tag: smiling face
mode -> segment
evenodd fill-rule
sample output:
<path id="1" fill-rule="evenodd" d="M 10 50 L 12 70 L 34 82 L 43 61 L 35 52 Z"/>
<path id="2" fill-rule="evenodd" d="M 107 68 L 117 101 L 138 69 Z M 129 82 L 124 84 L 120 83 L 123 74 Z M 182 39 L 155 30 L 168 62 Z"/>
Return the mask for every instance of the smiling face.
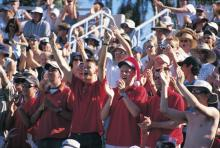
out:
<path id="1" fill-rule="evenodd" d="M 90 82 L 94 80 L 97 76 L 98 68 L 95 62 L 91 61 L 87 61 L 83 66 L 83 72 L 84 80 Z"/>
<path id="2" fill-rule="evenodd" d="M 124 79 L 124 81 L 126 85 L 126 86 L 130 86 L 133 85 L 134 82 L 136 78 L 136 73 L 134 69 L 125 64 L 121 66 L 120 69 L 120 76 L 123 81 Z"/>

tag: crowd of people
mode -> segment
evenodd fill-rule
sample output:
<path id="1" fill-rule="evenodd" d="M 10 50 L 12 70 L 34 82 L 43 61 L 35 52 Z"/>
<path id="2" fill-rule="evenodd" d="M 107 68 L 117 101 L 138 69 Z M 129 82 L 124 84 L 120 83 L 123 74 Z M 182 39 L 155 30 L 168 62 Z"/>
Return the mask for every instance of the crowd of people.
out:
<path id="1" fill-rule="evenodd" d="M 205 147 L 216 148 L 220 147 L 219 111 L 220 107 L 219 101 L 220 91 L 220 45 L 219 33 L 220 17 L 220 0 L 212 4 L 213 14 L 208 16 L 205 6 L 200 5 L 195 7 L 186 0 L 179 0 L 179 8 L 167 6 L 158 0 L 154 0 L 153 3 L 157 10 L 169 9 L 171 13 L 175 14 L 177 19 L 176 24 L 171 16 L 167 15 L 161 16 L 152 29 L 155 33 L 141 46 L 135 34 L 136 23 L 128 18 L 118 26 L 110 24 L 108 18 L 101 23 L 112 31 L 104 29 L 101 33 L 96 27 L 99 23 L 99 17 L 89 22 L 89 30 L 96 30 L 85 38 L 80 38 L 86 31 L 84 25 L 74 29 L 73 34 L 76 44 L 75 48 L 68 41 L 68 33 L 71 26 L 88 16 L 96 13 L 101 10 L 108 10 L 102 2 L 96 0 L 91 7 L 89 14 L 81 17 L 77 9 L 77 0 L 65 0 L 63 7 L 58 9 L 55 5 L 53 0 L 39 0 L 34 8 L 30 12 L 20 8 L 20 0 L 11 0 L 2 9 L 0 13 L 0 147 L 7 148 L 92 148 L 139 148 L 163 148 L 167 147 L 171 148 L 190 147 L 201 148 Z"/>

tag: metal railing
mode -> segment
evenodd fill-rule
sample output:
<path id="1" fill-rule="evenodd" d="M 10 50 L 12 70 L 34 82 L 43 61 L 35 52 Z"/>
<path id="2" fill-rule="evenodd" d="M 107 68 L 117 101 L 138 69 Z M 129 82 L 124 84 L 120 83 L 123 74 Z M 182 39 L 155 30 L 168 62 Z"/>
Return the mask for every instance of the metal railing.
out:
<path id="1" fill-rule="evenodd" d="M 91 15 L 84 19 L 71 26 L 71 27 L 68 34 L 68 41 L 70 44 L 72 48 L 72 52 L 75 52 L 76 48 L 76 38 L 73 34 L 74 29 L 75 29 L 80 26 L 83 26 L 84 28 L 85 33 L 81 36 L 77 38 L 84 38 L 88 36 L 90 34 L 96 31 L 97 30 L 98 30 L 102 33 L 104 29 L 108 31 L 113 32 L 109 28 L 103 25 L 104 17 L 106 17 L 110 19 L 114 25 L 116 24 L 114 19 L 112 15 L 105 12 L 105 11 L 102 10 L 98 12 L 92 15 Z M 95 29 L 89 30 L 89 21 L 91 21 L 97 18 L 98 18 L 98 21 L 99 25 L 94 28 Z"/>
<path id="2" fill-rule="evenodd" d="M 137 39 L 137 44 L 138 46 L 142 45 L 142 41 L 143 42 L 151 37 L 154 33 L 155 32 L 151 32 L 151 33 L 147 35 L 141 32 L 145 27 L 152 23 L 153 23 L 153 26 L 155 26 L 155 23 L 158 18 L 166 14 L 167 15 L 169 15 L 170 11 L 169 9 L 165 9 L 163 10 L 153 17 L 141 24 L 135 28 L 135 32 L 134 33 L 132 38 L 131 36 L 131 40 L 135 35 Z"/>

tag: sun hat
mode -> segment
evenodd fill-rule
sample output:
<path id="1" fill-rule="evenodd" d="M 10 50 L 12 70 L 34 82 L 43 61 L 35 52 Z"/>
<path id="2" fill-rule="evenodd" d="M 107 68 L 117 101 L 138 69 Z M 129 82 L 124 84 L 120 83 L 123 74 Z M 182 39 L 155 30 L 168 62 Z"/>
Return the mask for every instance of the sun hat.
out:
<path id="1" fill-rule="evenodd" d="M 176 38 L 177 36 L 180 40 L 181 39 L 185 38 L 191 40 L 192 44 L 191 48 L 195 48 L 197 45 L 197 38 L 196 34 L 192 29 L 188 28 L 184 28 L 180 30 L 176 35 Z"/>
<path id="2" fill-rule="evenodd" d="M 100 40 L 93 34 L 91 34 L 86 38 L 84 40 L 87 44 L 89 40 L 93 40 L 95 44 L 95 46 L 99 46 L 100 44 Z"/>
<path id="3" fill-rule="evenodd" d="M 208 101 L 209 105 L 210 104 L 218 103 L 218 96 L 217 94 L 212 92 L 212 86 L 206 81 L 197 79 L 193 84 L 194 85 L 187 85 L 186 87 L 191 91 L 193 88 L 204 89 L 210 94 Z"/>
<path id="4" fill-rule="evenodd" d="M 120 25 L 122 29 L 122 26 L 126 24 L 128 27 L 134 29 L 135 27 L 135 22 L 134 21 L 130 19 L 126 19 L 125 22 Z"/>
<path id="5" fill-rule="evenodd" d="M 162 16 L 161 23 L 162 23 L 166 25 L 166 26 L 173 25 L 175 24 L 173 23 L 171 17 L 169 16 L 164 16 L 163 18 Z"/>
<path id="6" fill-rule="evenodd" d="M 190 52 L 192 55 L 193 56 L 200 59 L 200 61 L 204 63 L 203 59 L 201 59 L 201 55 L 206 57 L 206 59 L 207 63 L 211 63 L 215 62 L 216 58 L 216 55 L 214 51 L 210 50 L 210 47 L 207 45 L 209 44 L 203 43 L 200 44 L 199 43 L 197 47 L 190 50 Z"/>

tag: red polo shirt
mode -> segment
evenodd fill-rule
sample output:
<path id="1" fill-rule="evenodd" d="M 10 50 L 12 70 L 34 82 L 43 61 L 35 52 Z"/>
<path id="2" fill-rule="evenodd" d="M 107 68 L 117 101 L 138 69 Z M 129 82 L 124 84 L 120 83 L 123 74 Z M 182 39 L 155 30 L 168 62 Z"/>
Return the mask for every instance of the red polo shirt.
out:
<path id="1" fill-rule="evenodd" d="M 26 143 L 27 135 L 27 131 L 28 127 L 25 126 L 18 112 L 18 111 L 15 112 L 14 121 L 15 121 L 13 127 L 14 128 L 16 128 L 16 135 L 14 137 L 13 136 L 9 142 L 8 148 L 30 148 L 30 145 Z M 33 104 L 34 105 L 35 104 L 36 98 L 30 98 L 22 105 L 21 106 L 21 107 L 24 111 L 29 119 L 34 112 Z"/>
<path id="2" fill-rule="evenodd" d="M 103 132 L 103 127 L 100 113 L 100 109 L 103 103 L 103 101 L 106 96 L 105 88 L 105 84 L 106 80 L 103 80 L 103 82 L 97 81 L 94 83 L 90 84 L 85 82 L 78 78 L 73 75 L 72 78 L 72 84 L 71 88 L 75 95 L 75 98 L 73 106 L 72 122 L 71 127 L 71 132 L 74 133 L 89 133 L 96 132 L 100 134 L 104 133 Z"/>
<path id="3" fill-rule="evenodd" d="M 150 128 L 150 133 L 147 139 L 147 146 L 154 148 L 156 145 L 156 143 L 160 136 L 164 134 L 169 135 L 177 140 L 177 144 L 181 144 L 183 141 L 182 128 L 178 128 L 170 130 L 171 129 L 156 128 L 152 128 L 151 130 Z M 160 112 L 160 96 L 157 95 L 150 98 L 147 104 L 147 109 L 146 107 L 147 113 L 146 115 L 150 117 L 153 122 L 159 122 L 171 120 L 169 118 L 164 115 Z M 184 107 L 185 107 L 184 101 L 181 95 L 169 88 L 168 91 L 168 105 L 171 109 L 172 108 L 176 109 L 180 111 L 184 111 Z"/>
<path id="4" fill-rule="evenodd" d="M 32 129 L 32 133 L 34 133 L 35 138 L 38 140 L 46 138 L 66 138 L 68 137 L 71 123 L 72 122 L 65 119 L 53 111 L 49 110 L 51 109 L 46 109 L 42 114 L 41 116 L 35 124 L 33 128 Z M 62 83 L 58 90 L 58 91 L 53 94 L 51 94 L 48 92 L 40 96 L 40 102 L 38 105 L 38 106 L 47 98 L 55 107 L 64 109 L 68 111 L 72 112 L 74 96 L 70 88 L 68 87 L 63 83 Z"/>
<path id="5" fill-rule="evenodd" d="M 110 121 L 109 126 L 107 132 L 107 144 L 118 146 L 127 146 L 140 145 L 140 129 L 137 124 L 139 121 L 139 119 L 133 117 L 127 108 L 122 98 L 119 93 L 119 92 L 118 88 L 114 89 L 115 95 L 113 99 L 113 100 L 109 115 L 110 117 Z M 126 94 L 127 94 L 129 99 L 133 101 L 141 110 L 146 106 L 147 96 L 146 92 L 144 87 L 140 86 L 137 87 L 135 86 L 132 87 L 126 90 Z"/>

